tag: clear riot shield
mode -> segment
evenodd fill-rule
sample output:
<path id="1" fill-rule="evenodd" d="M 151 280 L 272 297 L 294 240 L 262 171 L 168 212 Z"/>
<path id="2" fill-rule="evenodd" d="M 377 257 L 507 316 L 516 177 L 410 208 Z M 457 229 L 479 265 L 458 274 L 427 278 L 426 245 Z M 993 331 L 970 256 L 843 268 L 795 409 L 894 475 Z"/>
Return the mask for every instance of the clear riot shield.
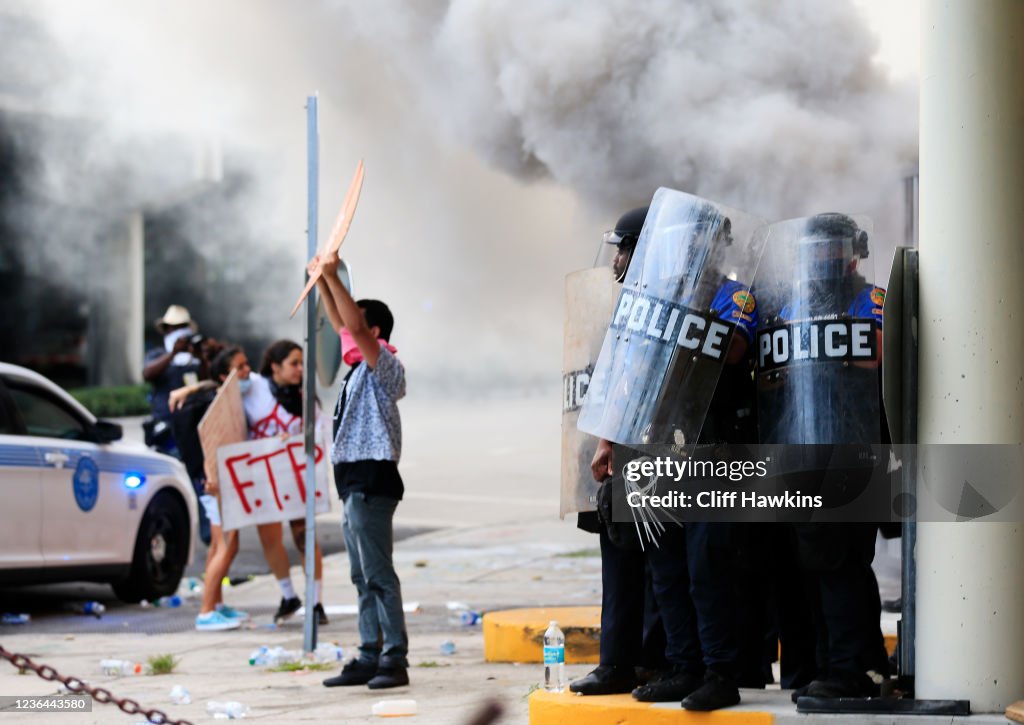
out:
<path id="1" fill-rule="evenodd" d="M 763 248 L 764 224 L 758 218 L 682 192 L 661 187 L 655 194 L 622 289 L 617 299 L 578 424 L 581 431 L 625 445 L 661 445 L 681 451 L 696 443 L 734 337 L 750 345 L 757 312 L 749 288 Z"/>
<path id="2" fill-rule="evenodd" d="M 760 312 L 755 352 L 758 399 L 759 441 L 766 444 L 843 445 L 882 443 L 880 389 L 883 289 L 875 286 L 868 244 L 870 220 L 838 214 L 823 214 L 771 224 L 762 263 L 753 289 Z"/>
<path id="3" fill-rule="evenodd" d="M 615 282 L 609 265 L 574 272 L 566 277 L 565 332 L 563 355 L 562 447 L 560 517 L 575 511 L 594 511 L 596 507 L 596 494 L 599 483 L 593 479 L 590 467 L 597 445 L 597 438 L 578 430 L 577 424 L 580 408 L 586 396 L 619 288 Z"/>

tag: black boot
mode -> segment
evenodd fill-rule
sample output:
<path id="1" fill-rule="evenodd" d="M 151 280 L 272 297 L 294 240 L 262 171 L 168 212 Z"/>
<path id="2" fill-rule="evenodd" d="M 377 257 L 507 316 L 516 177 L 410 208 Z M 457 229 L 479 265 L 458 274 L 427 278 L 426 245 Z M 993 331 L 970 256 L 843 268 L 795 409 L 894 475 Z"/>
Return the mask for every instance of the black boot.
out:
<path id="1" fill-rule="evenodd" d="M 365 685 L 377 674 L 378 667 L 376 662 L 369 662 L 352 658 L 343 668 L 340 674 L 324 680 L 323 685 L 327 687 Z"/>
<path id="2" fill-rule="evenodd" d="M 636 680 L 634 668 L 610 665 L 600 665 L 591 672 L 582 678 L 573 682 L 569 686 L 569 691 L 582 695 L 602 695 L 628 693 L 636 686 Z"/>
<path id="3" fill-rule="evenodd" d="M 791 695 L 791 699 L 793 703 L 797 703 L 798 699 L 801 697 L 807 696 L 808 690 L 810 686 L 810 682 L 809 684 L 794 689 Z"/>
<path id="4" fill-rule="evenodd" d="M 828 679 L 814 681 L 808 685 L 806 695 L 812 697 L 831 699 L 842 698 L 867 698 L 879 695 L 879 689 L 870 678 L 862 674 L 844 674 L 837 673 L 829 675 Z"/>
<path id="5" fill-rule="evenodd" d="M 632 695 L 636 700 L 646 702 L 665 702 L 680 701 L 701 687 L 704 680 L 702 675 L 687 670 L 677 670 L 655 681 L 638 687 L 632 691 Z"/>
<path id="6" fill-rule="evenodd" d="M 740 695 L 735 681 L 709 669 L 705 674 L 704 683 L 701 687 L 682 700 L 682 707 L 688 710 L 697 711 L 710 711 L 735 705 L 740 702 Z"/>

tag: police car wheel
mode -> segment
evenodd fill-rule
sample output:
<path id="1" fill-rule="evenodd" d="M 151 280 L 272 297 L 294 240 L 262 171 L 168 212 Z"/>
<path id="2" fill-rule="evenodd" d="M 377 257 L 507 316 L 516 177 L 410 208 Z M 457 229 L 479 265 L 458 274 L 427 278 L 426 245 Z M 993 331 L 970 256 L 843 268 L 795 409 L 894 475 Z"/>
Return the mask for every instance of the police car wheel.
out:
<path id="1" fill-rule="evenodd" d="M 127 578 L 112 585 L 116 595 L 124 601 L 135 602 L 146 599 L 151 601 L 174 593 L 179 585 L 186 564 L 190 533 L 187 512 L 182 502 L 174 494 L 162 493 L 156 496 L 148 506 L 138 531 L 130 574 Z"/>

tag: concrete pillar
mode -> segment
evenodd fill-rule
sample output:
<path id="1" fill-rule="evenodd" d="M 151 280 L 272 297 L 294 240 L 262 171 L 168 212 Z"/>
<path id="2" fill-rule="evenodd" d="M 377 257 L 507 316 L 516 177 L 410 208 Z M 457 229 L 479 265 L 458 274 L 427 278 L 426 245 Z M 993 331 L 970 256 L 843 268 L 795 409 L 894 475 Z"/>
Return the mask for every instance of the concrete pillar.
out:
<path id="1" fill-rule="evenodd" d="M 113 226 L 105 262 L 106 268 L 91 316 L 95 318 L 89 329 L 97 334 L 88 343 L 97 349 L 92 357 L 95 362 L 95 383 L 102 385 L 119 385 L 142 382 L 142 369 L 144 354 L 144 218 L 141 210 L 129 213 Z"/>
<path id="2" fill-rule="evenodd" d="M 1024 360 L 1024 211 L 1024 4 L 1018 0 L 925 0 L 922 7 L 922 52 L 920 118 L 920 338 L 919 441 L 924 444 L 1003 443 L 1024 443 L 1024 386 L 1020 382 Z M 969 699 L 974 712 L 997 712 L 1024 695 L 1024 526 L 1020 523 L 920 523 L 917 536 L 917 697 Z M 957 487 L 952 466 L 939 486 Z"/>
<path id="3" fill-rule="evenodd" d="M 127 316 L 126 325 L 125 354 L 128 361 L 128 382 L 141 383 L 144 354 L 144 334 L 146 323 L 144 318 L 145 302 L 144 245 L 145 241 L 144 224 L 144 215 L 140 210 L 129 213 L 127 221 L 127 274 L 126 295 L 128 303 L 126 311 Z"/>

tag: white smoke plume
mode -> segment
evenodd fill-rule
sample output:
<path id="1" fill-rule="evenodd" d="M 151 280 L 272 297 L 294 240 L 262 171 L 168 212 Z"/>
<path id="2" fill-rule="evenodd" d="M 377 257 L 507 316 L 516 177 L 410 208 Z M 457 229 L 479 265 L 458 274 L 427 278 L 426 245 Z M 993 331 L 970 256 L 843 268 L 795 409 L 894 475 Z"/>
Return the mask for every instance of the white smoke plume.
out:
<path id="1" fill-rule="evenodd" d="M 90 119 L 89 140 L 70 149 L 48 133 L 38 148 L 46 194 L 84 204 L 98 198 L 161 200 L 181 189 L 184 147 L 220 147 L 227 166 L 245 169 L 253 184 L 232 211 L 250 244 L 241 250 L 201 238 L 203 253 L 215 264 L 285 257 L 294 265 L 294 286 L 252 281 L 250 298 L 223 302 L 247 308 L 270 335 L 302 333 L 284 317 L 300 287 L 304 257 L 305 150 L 303 100 L 314 89 L 321 93 L 322 164 L 321 233 L 327 232 L 357 159 L 366 158 L 368 173 L 363 199 L 343 252 L 354 266 L 357 294 L 386 299 L 397 314 L 395 340 L 412 373 L 434 381 L 485 384 L 557 379 L 560 362 L 562 276 L 591 262 L 601 232 L 624 210 L 647 201 L 657 186 L 671 186 L 775 219 L 835 209 L 875 217 L 876 238 L 895 242 L 901 226 L 899 180 L 916 158 L 916 105 L 912 90 L 891 84 L 871 63 L 876 43 L 852 4 L 809 0 L 648 0 L 572 3 L 561 0 L 410 0 L 287 2 L 252 1 L 49 0 L 15 4 L 35 17 L 58 48 L 11 73 L 53 68 L 41 102 L 65 115 Z M 78 169 L 104 170 L 103 179 L 120 179 L 82 192 Z"/>
<path id="2" fill-rule="evenodd" d="M 885 226 L 892 221 L 895 184 L 917 162 L 916 91 L 909 85 L 893 85 L 872 62 L 878 43 L 852 3 L 811 0 L 644 0 L 608 0 L 598 3 L 511 0 L 430 2 L 395 0 L 370 4 L 340 0 L 335 5 L 394 60 L 435 116 L 496 166 L 525 179 L 545 174 L 603 208 L 615 208 L 660 184 L 703 195 L 776 219 L 836 209 L 873 215 Z"/>

